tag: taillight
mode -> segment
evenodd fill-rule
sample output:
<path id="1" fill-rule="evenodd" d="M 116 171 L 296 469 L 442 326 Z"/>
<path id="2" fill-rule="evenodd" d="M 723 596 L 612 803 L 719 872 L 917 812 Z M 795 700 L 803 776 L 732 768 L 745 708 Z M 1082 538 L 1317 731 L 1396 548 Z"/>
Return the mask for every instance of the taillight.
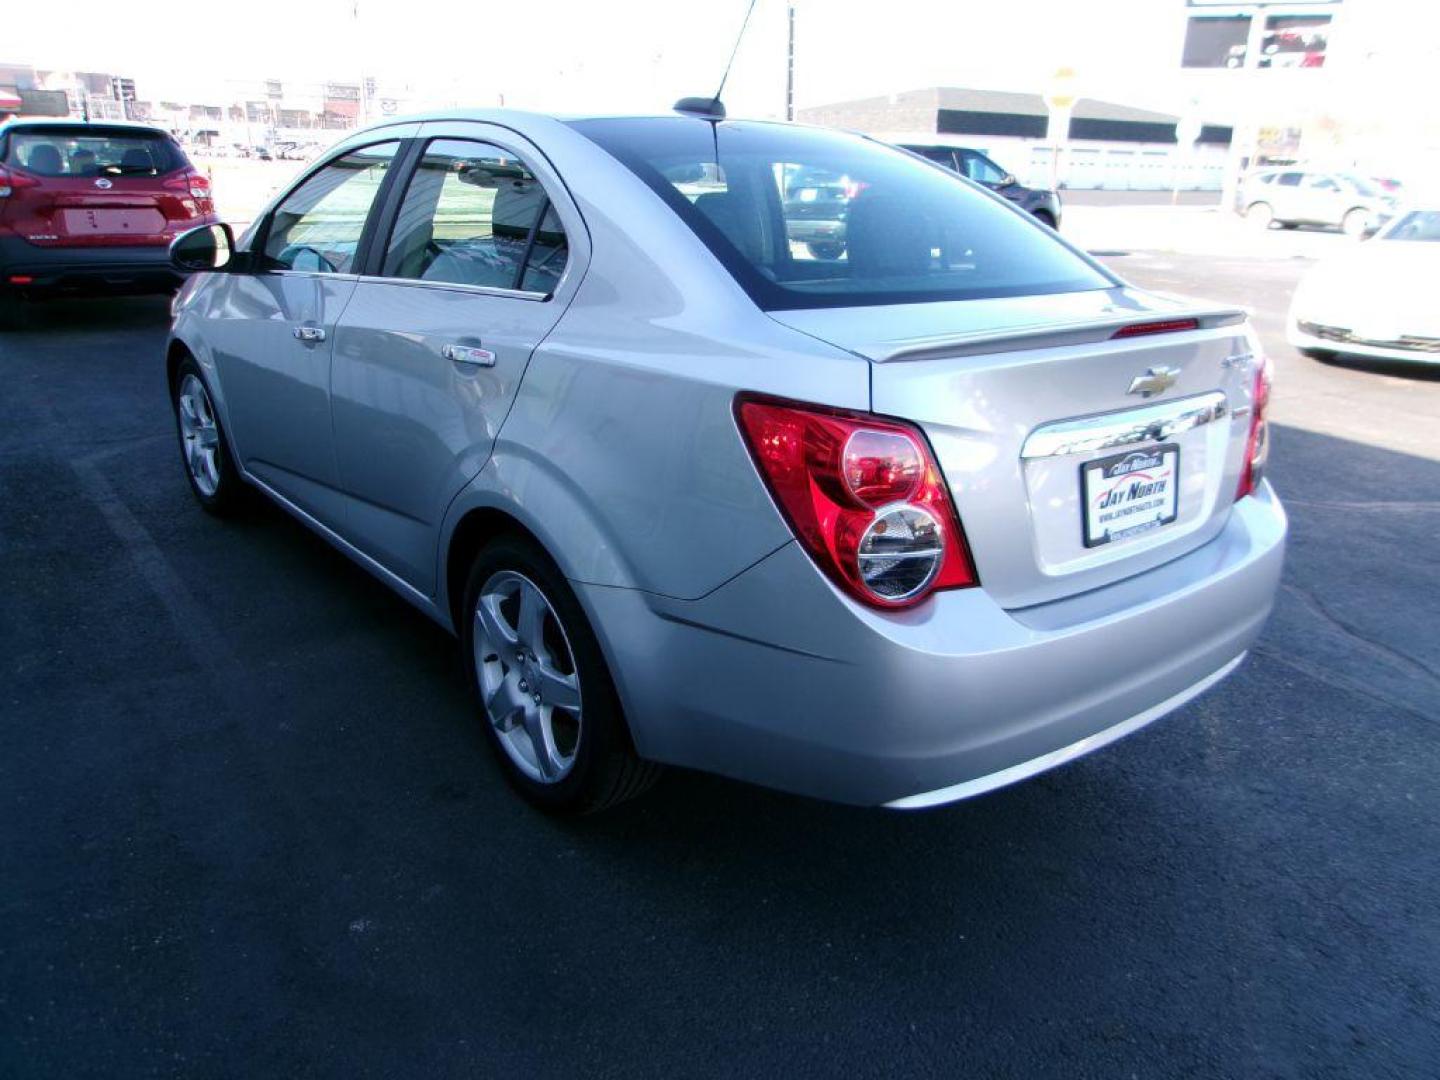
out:
<path id="1" fill-rule="evenodd" d="M 1250 422 L 1240 480 L 1236 494 L 1236 500 L 1254 492 L 1263 478 L 1264 469 L 1268 455 L 1268 427 L 1266 414 L 1271 391 L 1272 377 L 1268 359 L 1261 357 L 1256 366 L 1252 391 Z"/>
<path id="2" fill-rule="evenodd" d="M 883 608 L 906 607 L 920 602 L 933 591 L 979 584 L 962 531 L 938 467 L 921 432 L 910 425 L 865 414 L 805 406 L 743 394 L 736 398 L 736 420 L 757 468 L 793 532 L 814 561 L 838 585 L 866 604 Z"/>
<path id="3" fill-rule="evenodd" d="M 21 173 L 12 171 L 0 166 L 0 198 L 10 197 L 14 191 L 37 187 L 41 181 Z"/>
<path id="4" fill-rule="evenodd" d="M 207 176 L 193 170 L 186 171 L 166 179 L 161 183 L 166 189 L 186 192 L 198 201 L 207 201 L 211 199 L 211 183 Z"/>

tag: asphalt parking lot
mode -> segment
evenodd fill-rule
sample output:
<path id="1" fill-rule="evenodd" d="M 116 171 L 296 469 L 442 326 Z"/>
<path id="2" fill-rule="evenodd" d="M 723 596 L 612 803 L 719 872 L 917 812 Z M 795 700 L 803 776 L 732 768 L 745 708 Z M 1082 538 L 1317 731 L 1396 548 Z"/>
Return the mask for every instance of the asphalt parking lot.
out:
<path id="1" fill-rule="evenodd" d="M 1296 356 L 1279 337 L 1284 306 L 1305 261 L 1129 254 L 1110 262 L 1140 284 L 1250 304 L 1278 369 L 1272 478 L 1292 514 L 1293 542 L 1275 617 L 1244 667 L 1209 695 L 1131 739 L 1038 780 L 940 811 L 910 815 L 831 806 L 674 771 L 646 799 L 574 824 L 542 818 L 510 795 L 481 738 L 452 640 L 276 510 L 224 524 L 197 511 L 181 473 L 163 381 L 164 299 L 57 303 L 28 332 L 0 338 L 0 1077 L 779 1076 L 1432 1077 L 1440 1060 L 1440 558 L 1440 372 L 1322 364 Z"/>

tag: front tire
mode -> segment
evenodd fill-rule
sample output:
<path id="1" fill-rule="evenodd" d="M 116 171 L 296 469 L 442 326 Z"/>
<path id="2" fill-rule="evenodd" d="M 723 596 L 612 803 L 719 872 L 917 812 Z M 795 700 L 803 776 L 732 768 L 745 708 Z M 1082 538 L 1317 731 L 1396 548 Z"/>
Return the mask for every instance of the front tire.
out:
<path id="1" fill-rule="evenodd" d="M 828 242 L 818 241 L 816 242 L 807 242 L 806 247 L 810 255 L 817 260 L 826 261 L 838 260 L 844 253 L 847 246 L 841 242 Z"/>
<path id="2" fill-rule="evenodd" d="M 198 365 L 193 358 L 187 356 L 179 366 L 172 391 L 172 404 L 175 411 L 182 463 L 193 494 L 204 510 L 217 516 L 229 516 L 241 509 L 245 494 L 242 480 L 234 466 L 219 418 Z"/>
<path id="3" fill-rule="evenodd" d="M 541 809 L 554 813 L 583 814 L 598 811 L 644 792 L 660 774 L 660 766 L 640 759 L 632 748 L 620 703 L 594 632 L 564 576 L 541 548 L 518 536 L 502 535 L 485 546 L 475 558 L 467 580 L 461 630 L 467 673 L 489 741 L 509 781 L 523 797 Z"/>
<path id="4" fill-rule="evenodd" d="M 1034 212 L 1034 217 L 1052 230 L 1056 228 L 1056 223 L 1054 218 L 1048 211 L 1042 210 L 1038 210 Z"/>

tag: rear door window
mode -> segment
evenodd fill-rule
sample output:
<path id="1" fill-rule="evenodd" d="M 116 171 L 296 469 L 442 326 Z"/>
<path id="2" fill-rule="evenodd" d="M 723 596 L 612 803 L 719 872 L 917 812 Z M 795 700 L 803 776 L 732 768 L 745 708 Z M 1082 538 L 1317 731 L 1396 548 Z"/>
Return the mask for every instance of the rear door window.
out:
<path id="1" fill-rule="evenodd" d="M 1286 172 L 1278 176 L 1275 182 L 1278 186 L 1292 187 L 1296 187 L 1300 185 L 1303 174 L 1299 172 Z"/>
<path id="2" fill-rule="evenodd" d="M 185 167 L 188 163 L 178 145 L 163 133 L 129 129 L 107 129 L 103 127 L 57 126 L 52 128 L 28 128 L 12 131 L 7 142 L 5 163 L 44 177 L 141 177 L 165 175 Z"/>
<path id="3" fill-rule="evenodd" d="M 356 254 L 369 214 L 398 149 L 399 142 L 389 142 L 354 150 L 321 168 L 290 193 L 273 214 L 266 233 L 264 260 L 266 269 L 338 274 L 353 273 Z"/>
<path id="4" fill-rule="evenodd" d="M 384 277 L 477 287 L 553 292 L 569 256 L 564 231 L 542 184 L 521 160 L 498 147 L 475 141 L 443 139 L 430 142 L 409 183 L 392 231 L 382 270 Z"/>

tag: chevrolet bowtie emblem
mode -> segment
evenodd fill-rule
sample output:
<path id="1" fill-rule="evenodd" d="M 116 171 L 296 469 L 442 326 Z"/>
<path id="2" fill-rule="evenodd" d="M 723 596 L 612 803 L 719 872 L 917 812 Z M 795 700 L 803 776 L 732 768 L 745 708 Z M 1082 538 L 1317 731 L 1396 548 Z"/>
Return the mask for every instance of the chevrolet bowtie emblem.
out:
<path id="1" fill-rule="evenodd" d="M 1132 380 L 1127 393 L 1144 397 L 1154 396 L 1174 385 L 1180 372 L 1178 368 L 1160 366 L 1149 368 L 1143 375 L 1137 376 Z"/>

